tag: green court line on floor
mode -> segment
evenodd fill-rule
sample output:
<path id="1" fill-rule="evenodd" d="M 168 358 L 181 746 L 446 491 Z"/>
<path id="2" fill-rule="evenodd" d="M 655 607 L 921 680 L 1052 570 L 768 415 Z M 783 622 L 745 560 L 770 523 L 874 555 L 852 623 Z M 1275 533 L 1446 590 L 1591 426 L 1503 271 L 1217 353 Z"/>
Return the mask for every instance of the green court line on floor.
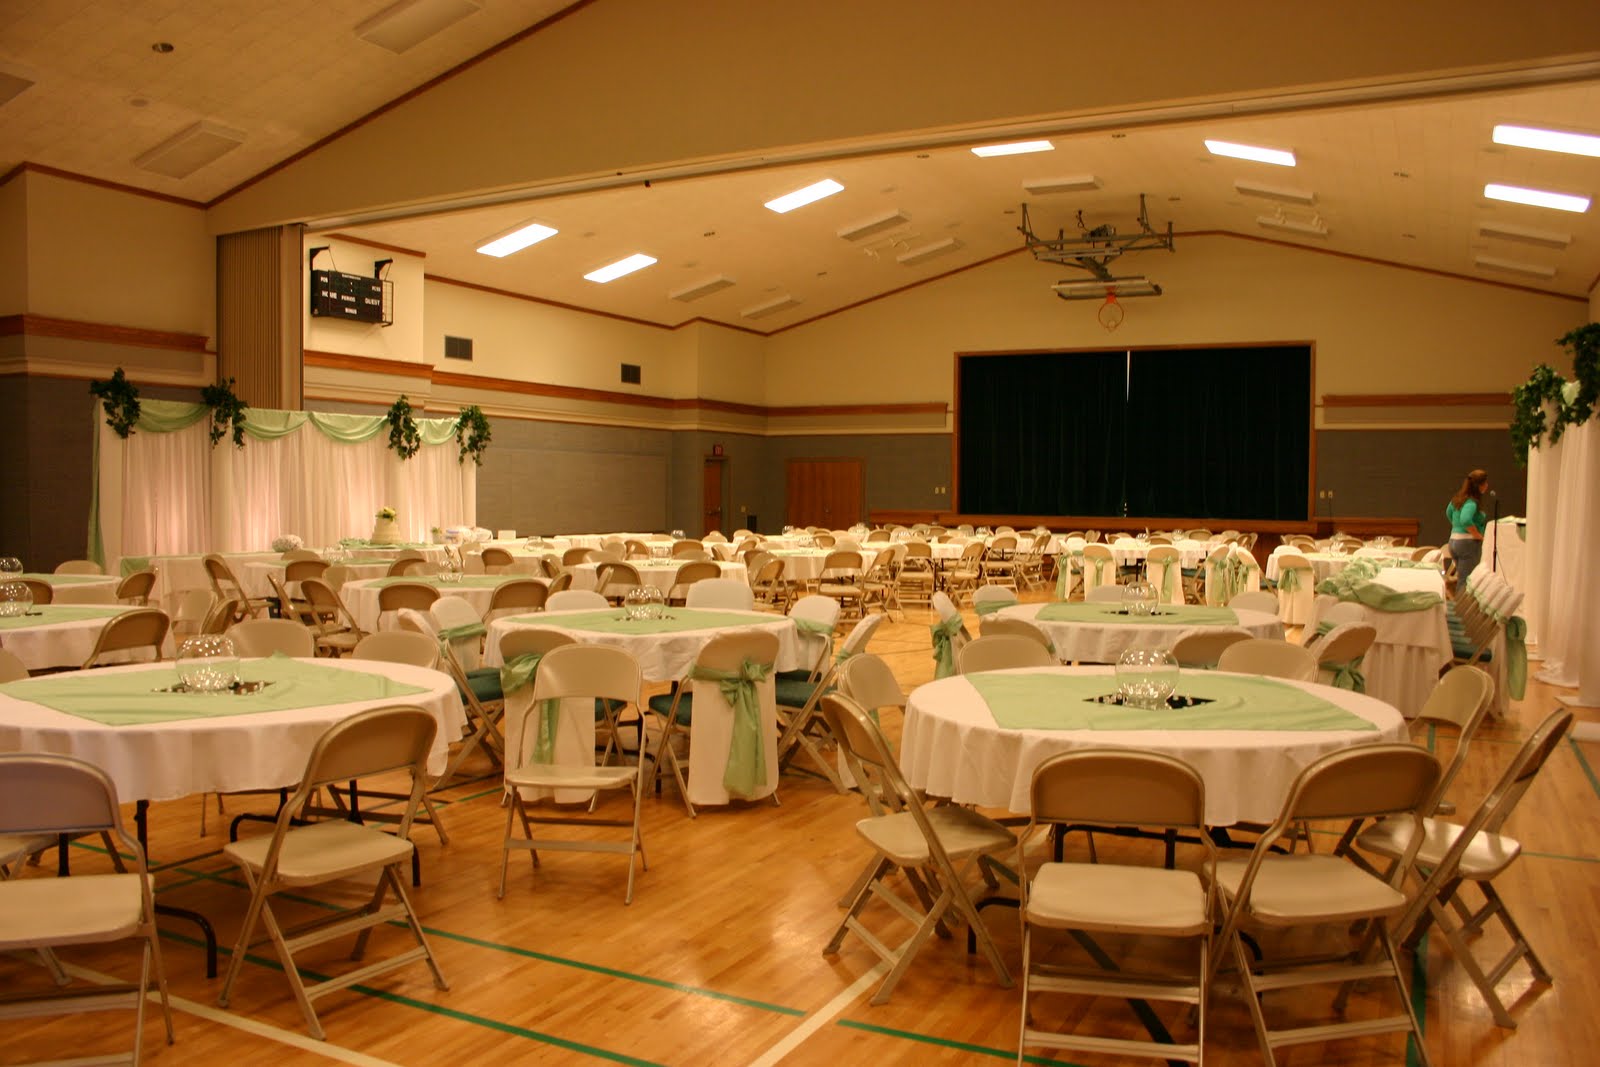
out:
<path id="1" fill-rule="evenodd" d="M 673 991 L 680 992 L 792 1017 L 805 1016 L 805 1011 L 695 986 L 637 974 L 569 958 L 482 939 L 424 925 L 424 932 L 429 936 L 510 954 L 534 960 Z M 250 887 L 244 882 L 221 873 L 194 872 L 194 881 L 212 881 L 248 892 Z M 328 902 L 288 893 L 277 893 L 275 897 L 329 910 L 340 910 L 338 906 Z M 387 925 L 405 929 L 406 923 L 394 919 Z"/>
<path id="2" fill-rule="evenodd" d="M 1016 1059 L 1016 1051 L 996 1048 L 929 1035 L 916 1033 L 853 1020 L 838 1020 L 835 1025 L 848 1028 L 940 1047 L 970 1052 L 1000 1059 L 1012 1060 Z M 1077 1067 L 1068 1061 L 1034 1055 L 1024 1055 L 1025 1062 L 1053 1067 Z"/>
<path id="3" fill-rule="evenodd" d="M 368 997 L 408 1007 L 486 1028 L 632 1067 L 664 1067 L 661 1064 L 508 1023 L 362 985 L 357 983 L 346 988 Z M 282 973 L 283 967 L 278 961 L 246 953 L 245 958 L 247 962 Z M 200 940 L 163 931 L 165 938 L 195 947 L 204 945 Z M 329 976 L 300 967 L 301 974 L 314 981 L 325 981 Z M 219 946 L 219 954 L 232 956 L 232 949 Z"/>
<path id="4" fill-rule="evenodd" d="M 1577 740 L 1568 735 L 1567 742 L 1596 795 L 1600 797 L 1600 780 L 1579 746 Z"/>
<path id="5" fill-rule="evenodd" d="M 1419 940 L 1413 956 L 1411 998 L 1413 1011 L 1417 1018 L 1419 1029 L 1425 1037 L 1427 1023 L 1426 1006 L 1428 935 L 1424 934 Z M 1408 1034 L 1406 1063 L 1408 1067 L 1416 1067 L 1421 1061 L 1417 1041 Z"/>

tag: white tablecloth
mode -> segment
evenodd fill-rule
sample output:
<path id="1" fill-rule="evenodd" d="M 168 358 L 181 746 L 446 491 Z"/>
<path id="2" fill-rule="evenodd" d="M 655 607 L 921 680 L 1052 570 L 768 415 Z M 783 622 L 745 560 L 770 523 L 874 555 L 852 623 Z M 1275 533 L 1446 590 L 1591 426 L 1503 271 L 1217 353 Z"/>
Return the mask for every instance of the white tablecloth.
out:
<path id="1" fill-rule="evenodd" d="M 1366 680 L 1366 693 L 1398 708 L 1409 719 L 1418 713 L 1437 682 L 1439 673 L 1454 657 L 1443 603 L 1420 611 L 1390 612 L 1363 605 L 1363 621 L 1374 626 L 1376 633 L 1375 643 L 1363 659 L 1361 670 Z M 1416 571 L 1425 575 L 1433 572 Z"/>
<path id="2" fill-rule="evenodd" d="M 120 583 L 121 578 L 105 575 L 38 573 L 28 572 L 21 576 L 31 579 L 46 582 L 58 595 L 62 589 L 103 589 L 109 587 L 113 588 Z"/>
<path id="3" fill-rule="evenodd" d="M 676 584 L 677 571 L 685 564 L 681 562 L 663 561 L 648 563 L 638 560 L 628 561 L 638 570 L 641 580 L 667 593 Z M 571 588 L 583 590 L 595 590 L 599 563 L 581 563 L 570 568 L 573 578 Z M 741 562 L 718 562 L 722 577 L 748 583 L 748 572 L 745 564 Z"/>
<path id="4" fill-rule="evenodd" d="M 1044 630 L 1056 647 L 1057 657 L 1065 662 L 1114 663 L 1129 648 L 1170 648 L 1182 634 L 1197 627 L 1193 622 L 1177 622 L 1170 624 L 1092 623 L 1042 620 L 1037 617 L 1045 604 L 1031 603 L 1002 608 L 999 616 L 1025 619 Z M 1274 614 L 1237 609 L 1238 624 L 1256 638 L 1283 639 L 1283 625 Z"/>
<path id="5" fill-rule="evenodd" d="M 534 627 L 562 630 L 582 642 L 623 648 L 636 657 L 647 681 L 660 682 L 679 679 L 697 657 L 701 648 L 715 637 L 725 633 L 757 631 L 773 632 L 779 639 L 777 670 L 793 670 L 811 666 L 807 649 L 793 621 L 787 617 L 760 612 L 727 612 L 716 608 L 718 614 L 738 615 L 748 618 L 748 625 L 689 630 L 672 633 L 643 635 L 610 633 L 562 627 L 563 617 L 587 615 L 591 611 L 547 612 L 501 618 L 490 624 L 486 659 L 489 666 L 503 663 L 499 648 L 501 638 L 511 629 Z M 815 657 L 815 648 L 808 652 Z"/>
<path id="6" fill-rule="evenodd" d="M 367 632 L 377 631 L 380 619 L 379 602 L 381 587 L 377 584 L 384 579 L 369 579 L 346 583 L 339 595 L 355 617 L 360 628 Z M 488 611 L 496 586 L 463 583 L 435 584 L 441 596 L 456 596 L 462 598 L 482 616 Z M 508 581 L 530 579 L 543 582 L 548 580 L 539 577 L 516 574 L 497 575 L 499 585 Z M 409 579 L 428 582 L 426 578 Z M 486 576 L 469 576 L 469 578 L 482 578 Z"/>
<path id="7" fill-rule="evenodd" d="M 33 609 L 45 613 L 38 625 L 0 629 L 0 647 L 18 657 L 30 672 L 58 668 L 79 668 L 90 655 L 101 631 L 112 616 L 57 623 L 48 623 L 49 605 Z M 121 610 L 133 610 L 130 605 Z"/>
<path id="8" fill-rule="evenodd" d="M 784 579 L 790 582 L 811 582 L 819 579 L 823 571 L 823 562 L 836 549 L 819 549 L 780 549 L 773 552 L 774 556 L 784 562 Z M 871 568 L 880 552 L 878 548 L 864 546 L 858 550 L 861 554 L 863 572 Z"/>
<path id="9" fill-rule="evenodd" d="M 204 792 L 278 788 L 299 782 L 313 744 L 329 726 L 363 710 L 395 704 L 415 704 L 433 713 L 440 725 L 429 760 L 429 773 L 443 773 L 449 742 L 460 737 L 466 720 L 456 686 L 448 674 L 408 665 L 350 660 L 317 660 L 328 668 L 378 673 L 406 684 L 425 687 L 426 691 L 399 698 L 244 715 L 172 721 L 145 725 L 108 726 L 0 693 L 0 750 L 66 754 L 97 764 L 113 779 L 122 801 L 171 799 Z M 174 677 L 171 663 L 99 669 L 100 674 L 162 671 L 164 679 Z"/>
<path id="10" fill-rule="evenodd" d="M 1207 824 L 1223 827 L 1241 821 L 1269 823 L 1276 816 L 1294 778 L 1308 764 L 1327 753 L 1360 744 L 1407 739 L 1405 722 L 1393 708 L 1368 696 L 1308 683 L 1291 683 L 1375 724 L 1378 731 L 1316 731 L 1014 730 L 999 727 L 987 705 L 966 678 L 958 675 L 921 686 L 910 694 L 898 758 L 909 782 L 934 796 L 1026 814 L 1030 811 L 1029 787 L 1034 769 L 1048 757 L 1080 747 L 1125 746 L 1172 755 L 1193 765 L 1205 782 Z M 1115 687 L 1113 667 L 1053 668 L 1061 673 L 1106 675 L 1108 691 Z"/>
<path id="11" fill-rule="evenodd" d="M 202 555 L 170 555 L 149 557 L 149 566 L 155 571 L 155 580 L 149 599 L 150 606 L 159 607 L 175 617 L 180 598 L 186 591 L 211 589 L 210 582 L 204 568 Z M 223 558 L 242 582 L 241 570 L 247 563 L 277 560 L 281 558 L 281 552 L 255 552 L 221 553 Z M 117 562 L 119 569 L 129 557 Z"/>
<path id="12" fill-rule="evenodd" d="M 281 582 L 284 577 L 287 565 L 284 560 L 267 562 L 250 562 L 235 570 L 246 593 L 252 597 L 277 597 L 268 578 L 275 577 Z M 366 563 L 345 563 L 348 581 L 377 579 L 387 575 L 391 562 L 370 562 Z M 292 597 L 299 594 L 298 581 L 286 590 Z"/>

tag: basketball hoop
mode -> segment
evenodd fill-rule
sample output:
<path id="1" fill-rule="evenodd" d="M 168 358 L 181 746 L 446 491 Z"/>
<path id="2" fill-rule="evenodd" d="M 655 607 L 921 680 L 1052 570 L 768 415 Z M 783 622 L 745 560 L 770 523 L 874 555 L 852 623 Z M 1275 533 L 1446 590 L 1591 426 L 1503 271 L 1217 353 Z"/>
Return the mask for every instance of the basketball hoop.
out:
<path id="1" fill-rule="evenodd" d="M 1107 292 L 1105 302 L 1096 314 L 1101 325 L 1109 332 L 1113 331 L 1121 325 L 1125 317 L 1125 312 L 1122 306 L 1117 302 L 1115 290 L 1111 289 Z"/>

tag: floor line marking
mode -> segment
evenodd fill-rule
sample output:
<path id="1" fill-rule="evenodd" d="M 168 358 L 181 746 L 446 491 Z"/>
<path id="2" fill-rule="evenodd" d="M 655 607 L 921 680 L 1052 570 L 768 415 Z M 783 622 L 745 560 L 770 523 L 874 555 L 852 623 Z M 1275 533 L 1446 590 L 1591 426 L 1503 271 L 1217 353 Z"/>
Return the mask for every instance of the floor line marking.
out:
<path id="1" fill-rule="evenodd" d="M 290 1046 L 302 1051 L 314 1052 L 330 1059 L 360 1067 L 401 1067 L 395 1063 L 371 1055 L 313 1038 L 308 1035 L 278 1027 L 179 996 L 169 995 L 171 1005 L 177 1011 Z M 63 969 L 72 976 L 103 985 L 120 984 L 120 980 L 110 975 L 73 965 L 64 964 Z M 153 988 L 147 992 L 146 1001 L 159 1007 L 159 991 Z"/>
<path id="2" fill-rule="evenodd" d="M 887 972 L 888 962 L 880 962 L 803 1021 L 793 1030 L 751 1063 L 748 1067 L 772 1067 L 809 1038 L 814 1033 L 830 1022 Z"/>

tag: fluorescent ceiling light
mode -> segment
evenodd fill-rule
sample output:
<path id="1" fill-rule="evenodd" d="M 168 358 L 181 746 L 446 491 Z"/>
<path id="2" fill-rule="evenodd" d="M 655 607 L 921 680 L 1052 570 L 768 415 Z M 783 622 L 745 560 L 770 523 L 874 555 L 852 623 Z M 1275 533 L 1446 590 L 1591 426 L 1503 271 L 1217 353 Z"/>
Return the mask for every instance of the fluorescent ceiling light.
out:
<path id="1" fill-rule="evenodd" d="M 1257 221 L 1260 226 L 1288 231 L 1318 237 L 1326 237 L 1328 232 L 1320 216 L 1313 214 L 1308 220 L 1280 214 L 1269 216 L 1258 216 Z"/>
<path id="2" fill-rule="evenodd" d="M 245 132 L 207 121 L 199 121 L 137 157 L 134 162 L 139 168 L 171 178 L 184 178 L 236 148 L 246 140 Z"/>
<path id="3" fill-rule="evenodd" d="M 1100 188 L 1099 179 L 1093 175 L 1074 176 L 1025 180 L 1021 183 L 1024 190 L 1033 195 L 1044 195 L 1076 191 L 1088 191 Z"/>
<path id="4" fill-rule="evenodd" d="M 1484 223 L 1479 226 L 1479 234 L 1484 237 L 1506 240 L 1554 249 L 1566 249 L 1571 242 L 1572 238 L 1571 234 L 1531 229 L 1502 223 Z"/>
<path id="5" fill-rule="evenodd" d="M 1277 201 L 1307 205 L 1313 205 L 1316 201 L 1316 195 L 1313 191 L 1267 185 L 1244 181 L 1235 181 L 1234 186 L 1237 192 L 1242 195 Z"/>
<path id="6" fill-rule="evenodd" d="M 481 5 L 475 0 L 401 0 L 356 26 L 353 31 L 360 38 L 397 54 L 402 54 L 460 20 L 478 12 Z"/>
<path id="7" fill-rule="evenodd" d="M 1594 157 L 1600 157 L 1600 137 L 1575 133 L 1512 125 L 1495 125 L 1493 132 L 1493 141 L 1499 144 Z"/>
<path id="8" fill-rule="evenodd" d="M 593 282 L 606 283 L 654 264 L 658 261 L 653 257 L 637 253 L 586 274 L 584 278 Z"/>
<path id="9" fill-rule="evenodd" d="M 1290 167 L 1296 166 L 1296 159 L 1291 151 L 1207 139 L 1204 143 L 1206 147 L 1212 154 Z"/>
<path id="10" fill-rule="evenodd" d="M 1483 268 L 1531 275 L 1546 278 L 1553 278 L 1556 272 L 1555 268 L 1541 265 L 1481 255 L 1475 258 L 1476 265 Z"/>
<path id="11" fill-rule="evenodd" d="M 898 208 L 887 212 L 854 222 L 838 229 L 837 236 L 848 241 L 857 241 L 898 227 L 910 221 L 909 216 Z"/>
<path id="12" fill-rule="evenodd" d="M 1578 213 L 1586 212 L 1590 205 L 1590 199 L 1586 197 L 1491 183 L 1485 186 L 1484 194 L 1487 198 L 1532 206 L 1549 208 Z"/>
<path id="13" fill-rule="evenodd" d="M 669 298 L 687 303 L 734 285 L 734 280 L 723 275 L 717 275 L 681 289 L 669 293 Z"/>
<path id="14" fill-rule="evenodd" d="M 1162 295 L 1161 287 L 1144 276 L 1126 276 L 1108 281 L 1096 278 L 1062 280 L 1050 287 L 1061 298 L 1067 300 L 1086 300 L 1102 298 L 1112 293 L 1119 297 L 1155 296 Z"/>
<path id="15" fill-rule="evenodd" d="M 777 213 L 786 213 L 842 191 L 844 187 L 834 179 L 824 179 L 813 184 L 767 202 L 764 206 Z"/>
<path id="16" fill-rule="evenodd" d="M 972 154 L 984 158 L 1034 153 L 1054 150 L 1054 144 L 1048 140 L 1033 140 L 1017 142 L 971 147 Z"/>
<path id="17" fill-rule="evenodd" d="M 947 237 L 907 251 L 897 256 L 897 262 L 909 266 L 916 265 L 941 255 L 958 250 L 962 245 L 956 238 Z"/>
<path id="18" fill-rule="evenodd" d="M 786 294 L 777 298 L 742 310 L 740 316 L 751 319 L 758 319 L 799 305 L 801 301 L 791 295 Z"/>
<path id="19" fill-rule="evenodd" d="M 558 229 L 539 223 L 529 223 L 493 239 L 478 247 L 476 252 L 498 258 L 502 258 L 558 234 Z"/>

